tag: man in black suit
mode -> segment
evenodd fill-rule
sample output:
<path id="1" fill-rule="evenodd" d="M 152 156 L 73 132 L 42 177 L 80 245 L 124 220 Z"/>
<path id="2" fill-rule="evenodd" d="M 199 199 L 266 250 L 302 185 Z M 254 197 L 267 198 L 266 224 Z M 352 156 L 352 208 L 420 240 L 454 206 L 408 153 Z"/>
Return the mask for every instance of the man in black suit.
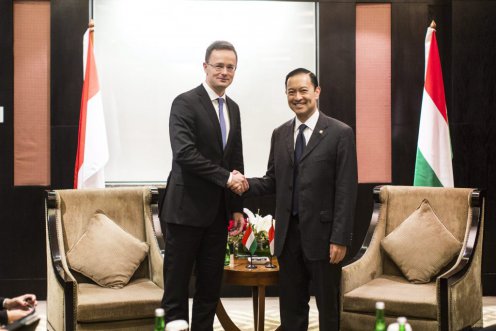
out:
<path id="1" fill-rule="evenodd" d="M 243 226 L 242 202 L 239 196 L 232 194 L 228 187 L 242 189 L 244 179 L 240 115 L 238 105 L 225 94 L 225 90 L 232 82 L 237 64 L 237 54 L 232 44 L 224 41 L 218 41 L 211 44 L 207 49 L 203 66 L 206 76 L 205 82 L 199 86 L 176 97 L 173 102 L 170 115 L 169 132 L 173 156 L 172 169 L 168 179 L 165 197 L 161 209 L 160 217 L 165 229 L 166 242 L 164 264 L 164 296 L 162 300 L 166 322 L 181 319 L 189 321 L 188 300 L 188 285 L 194 264 L 196 272 L 196 287 L 193 302 L 191 330 L 212 330 L 216 307 L 219 299 L 226 245 L 228 221 L 232 214 L 238 233 Z M 235 169 L 242 173 L 230 172 Z"/>
<path id="2" fill-rule="evenodd" d="M 309 282 L 313 281 L 319 316 L 320 330 L 339 330 L 339 292 L 341 273 L 341 263 L 351 243 L 357 187 L 357 165 L 354 132 L 349 126 L 318 111 L 317 104 L 320 93 L 320 89 L 316 76 L 308 70 L 300 68 L 289 73 L 286 78 L 286 91 L 288 103 L 296 117 L 275 129 L 272 135 L 267 174 L 262 178 L 248 179 L 249 185 L 248 195 L 276 194 L 275 254 L 280 264 L 279 284 L 281 324 L 283 330 L 308 330 L 309 294 Z"/>

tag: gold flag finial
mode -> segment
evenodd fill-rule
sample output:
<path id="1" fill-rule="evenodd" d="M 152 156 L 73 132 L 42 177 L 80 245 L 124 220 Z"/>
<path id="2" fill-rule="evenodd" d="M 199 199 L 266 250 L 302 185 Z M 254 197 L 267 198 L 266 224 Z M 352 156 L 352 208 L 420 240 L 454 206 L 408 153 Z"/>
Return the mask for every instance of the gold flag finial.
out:
<path id="1" fill-rule="evenodd" d="M 430 25 L 430 28 L 435 29 L 436 29 L 436 24 L 434 20 L 433 19 Z"/>

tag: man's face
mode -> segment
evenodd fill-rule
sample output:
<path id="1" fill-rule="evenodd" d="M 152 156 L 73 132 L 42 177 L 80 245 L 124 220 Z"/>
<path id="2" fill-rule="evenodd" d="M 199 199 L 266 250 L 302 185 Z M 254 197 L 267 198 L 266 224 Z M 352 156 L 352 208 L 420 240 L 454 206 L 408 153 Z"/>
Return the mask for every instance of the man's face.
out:
<path id="1" fill-rule="evenodd" d="M 313 113 L 316 109 L 316 105 L 320 94 L 320 87 L 315 88 L 312 83 L 309 75 L 305 73 L 301 73 L 291 77 L 288 79 L 287 84 L 286 92 L 289 106 L 296 115 L 300 121 L 305 122 Z"/>
<path id="2" fill-rule="evenodd" d="M 220 95 L 224 94 L 225 89 L 231 84 L 234 76 L 237 63 L 236 56 L 234 52 L 230 50 L 213 50 L 207 63 L 203 63 L 204 70 L 206 74 L 206 82 L 214 91 Z"/>

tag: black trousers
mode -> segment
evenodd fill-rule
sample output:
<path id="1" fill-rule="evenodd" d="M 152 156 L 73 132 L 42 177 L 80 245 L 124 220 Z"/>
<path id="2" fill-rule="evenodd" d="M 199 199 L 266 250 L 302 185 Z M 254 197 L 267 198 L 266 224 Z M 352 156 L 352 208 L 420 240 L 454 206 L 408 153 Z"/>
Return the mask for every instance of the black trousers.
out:
<path id="1" fill-rule="evenodd" d="M 189 320 L 188 291 L 190 277 L 195 266 L 196 280 L 192 311 L 192 320 L 190 324 L 190 330 L 195 331 L 213 330 L 213 326 L 216 308 L 219 300 L 223 271 L 227 237 L 227 225 L 225 205 L 223 201 L 218 209 L 217 215 L 213 223 L 207 228 L 166 223 L 166 230 L 164 268 L 164 295 L 162 301 L 162 306 L 165 311 L 165 323 L 179 319 Z"/>
<path id="2" fill-rule="evenodd" d="M 297 217 L 292 216 L 283 250 L 278 259 L 280 267 L 279 281 L 281 326 L 283 331 L 308 331 L 309 298 L 310 300 L 309 286 L 311 281 L 314 285 L 316 301 L 319 312 L 319 329 L 329 331 L 339 331 L 339 292 L 341 276 L 341 264 L 330 264 L 329 259 L 313 261 L 306 258 L 302 250 L 300 230 Z"/>

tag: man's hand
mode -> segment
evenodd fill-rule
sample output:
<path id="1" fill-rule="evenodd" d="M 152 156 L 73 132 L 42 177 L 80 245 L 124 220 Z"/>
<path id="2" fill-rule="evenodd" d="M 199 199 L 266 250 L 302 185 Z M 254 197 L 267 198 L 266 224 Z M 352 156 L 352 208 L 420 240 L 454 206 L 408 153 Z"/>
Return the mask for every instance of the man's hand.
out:
<path id="1" fill-rule="evenodd" d="M 236 211 L 233 215 L 234 226 L 233 227 L 229 233 L 230 236 L 234 236 L 239 234 L 243 230 L 245 223 L 245 221 L 243 213 L 237 212 Z"/>
<path id="2" fill-rule="evenodd" d="M 8 322 L 9 324 L 14 322 L 26 316 L 32 312 L 33 308 L 30 308 L 26 310 L 19 309 L 7 310 Z"/>
<path id="3" fill-rule="evenodd" d="M 243 174 L 236 170 L 232 170 L 232 177 L 228 184 L 228 188 L 232 190 L 236 194 L 240 195 L 246 191 L 248 190 L 249 186 L 248 182 Z"/>
<path id="4" fill-rule="evenodd" d="M 12 309 L 21 309 L 26 310 L 37 305 L 36 296 L 33 294 L 25 294 L 11 299 L 7 298 L 4 301 L 4 305 L 5 309 L 11 310 Z"/>
<path id="5" fill-rule="evenodd" d="M 332 264 L 336 264 L 342 261 L 346 255 L 347 247 L 342 245 L 334 244 L 330 243 L 330 263 Z"/>

